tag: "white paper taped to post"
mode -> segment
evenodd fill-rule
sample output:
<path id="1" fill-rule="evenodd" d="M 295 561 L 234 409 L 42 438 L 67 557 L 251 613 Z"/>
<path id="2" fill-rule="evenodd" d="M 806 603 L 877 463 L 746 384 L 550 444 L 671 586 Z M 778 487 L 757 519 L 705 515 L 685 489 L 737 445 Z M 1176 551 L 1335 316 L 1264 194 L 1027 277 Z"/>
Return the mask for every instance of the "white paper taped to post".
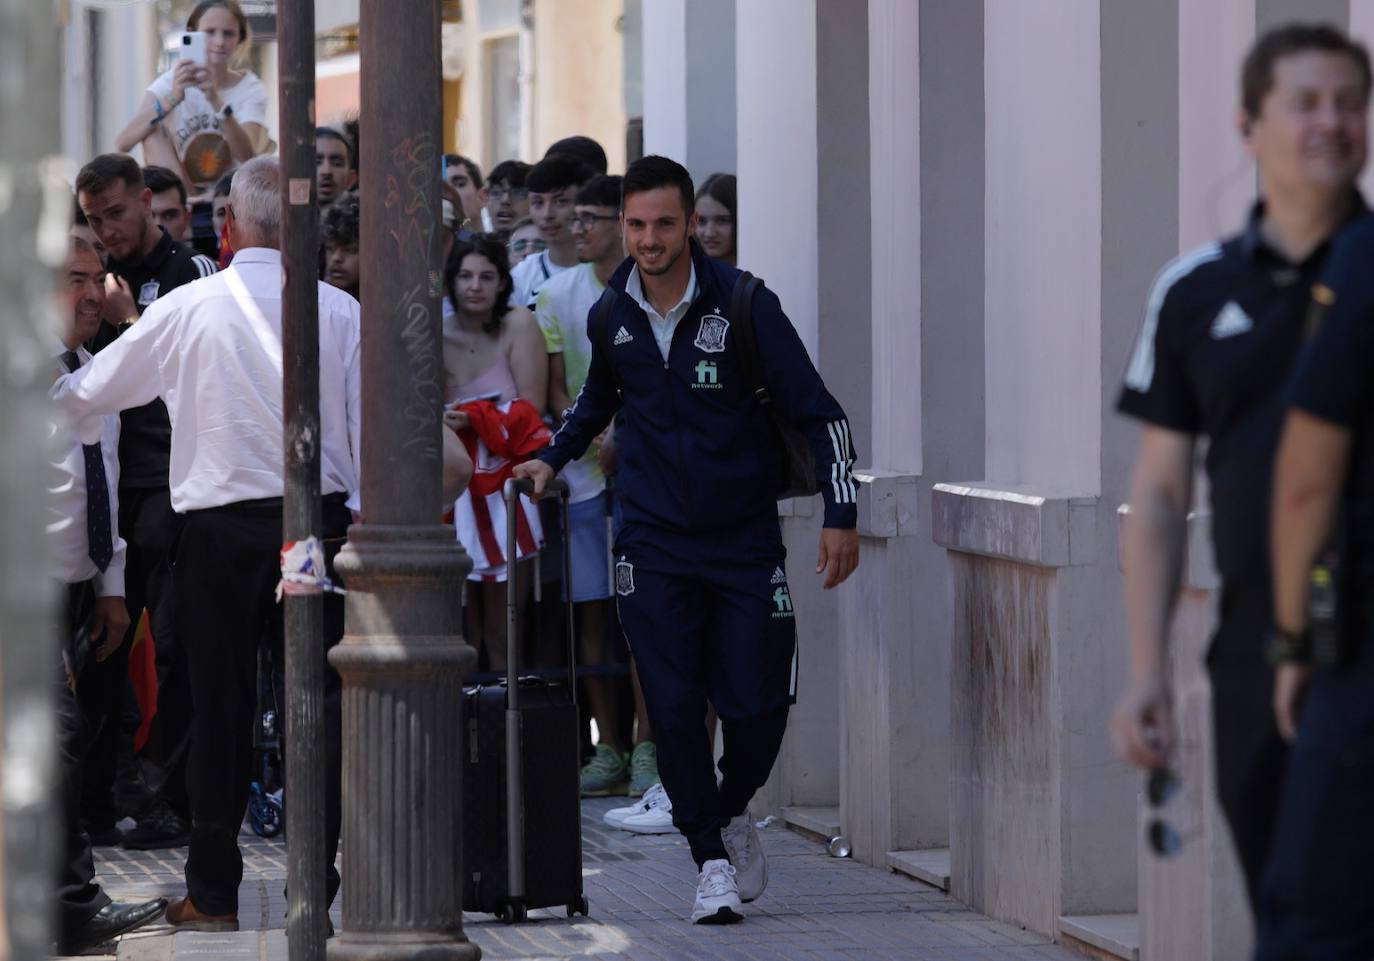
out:
<path id="1" fill-rule="evenodd" d="M 277 587 L 276 598 L 279 603 L 285 594 L 295 596 L 317 594 L 327 591 L 345 595 L 347 590 L 334 584 L 328 577 L 323 544 L 318 538 L 310 537 L 304 540 L 286 542 L 281 549 L 280 558 L 281 579 Z"/>

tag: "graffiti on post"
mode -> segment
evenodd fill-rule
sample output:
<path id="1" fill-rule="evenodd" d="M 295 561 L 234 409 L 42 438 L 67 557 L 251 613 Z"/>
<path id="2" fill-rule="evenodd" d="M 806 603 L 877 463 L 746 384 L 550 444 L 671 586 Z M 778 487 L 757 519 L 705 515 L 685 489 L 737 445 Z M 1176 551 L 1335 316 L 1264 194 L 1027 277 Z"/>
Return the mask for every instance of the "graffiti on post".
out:
<path id="1" fill-rule="evenodd" d="M 435 234 L 435 200 L 433 191 L 437 184 L 436 149 L 430 134 L 421 133 L 402 140 L 391 153 L 393 171 L 386 177 L 385 202 L 389 220 L 394 219 L 390 232 L 396 245 L 398 258 L 404 263 L 414 256 L 428 262 L 432 253 Z"/>
<path id="2" fill-rule="evenodd" d="M 424 281 L 407 289 L 397 301 L 392 316 L 405 353 L 410 386 L 404 409 L 405 436 L 402 445 L 437 463 L 440 456 L 439 421 L 442 409 L 442 372 L 440 348 L 433 311 L 434 292 L 431 288 L 436 237 L 435 192 L 438 185 L 438 157 L 435 142 L 431 134 L 423 132 L 402 139 L 391 152 L 391 169 L 385 178 L 384 205 L 389 233 L 395 244 L 395 255 L 400 265 L 424 264 Z"/>
<path id="3" fill-rule="evenodd" d="M 437 460 L 440 456 L 438 424 L 442 407 L 441 369 L 438 338 L 434 336 L 428 296 L 423 283 L 412 287 L 404 294 L 395 312 L 410 374 L 410 392 L 403 409 L 407 431 L 403 446 L 409 449 L 419 448 L 425 457 Z"/>

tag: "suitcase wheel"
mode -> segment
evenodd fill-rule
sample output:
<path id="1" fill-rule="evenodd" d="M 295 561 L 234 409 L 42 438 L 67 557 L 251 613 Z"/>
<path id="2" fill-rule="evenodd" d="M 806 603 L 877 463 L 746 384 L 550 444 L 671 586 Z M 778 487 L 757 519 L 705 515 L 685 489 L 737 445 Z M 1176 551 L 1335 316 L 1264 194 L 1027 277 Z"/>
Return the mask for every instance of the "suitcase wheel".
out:
<path id="1" fill-rule="evenodd" d="M 526 906 L 521 903 L 506 902 L 498 906 L 495 916 L 497 920 L 505 924 L 520 923 L 526 921 L 528 916 Z"/>
<path id="2" fill-rule="evenodd" d="M 567 904 L 567 917 L 571 918 L 578 914 L 588 918 L 589 914 L 589 902 L 585 895 L 582 895 L 574 902 Z"/>

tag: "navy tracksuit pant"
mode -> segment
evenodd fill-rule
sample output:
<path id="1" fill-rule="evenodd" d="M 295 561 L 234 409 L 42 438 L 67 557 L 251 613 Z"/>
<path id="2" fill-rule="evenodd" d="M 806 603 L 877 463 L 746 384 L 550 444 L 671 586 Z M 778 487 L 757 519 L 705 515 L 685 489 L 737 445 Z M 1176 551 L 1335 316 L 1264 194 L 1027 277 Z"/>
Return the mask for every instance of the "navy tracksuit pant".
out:
<path id="1" fill-rule="evenodd" d="M 743 813 L 755 792 L 766 782 L 780 748 L 790 705 L 795 701 L 797 671 L 795 620 L 784 568 L 785 554 L 775 515 L 726 533 L 686 535 L 630 526 L 621 530 L 616 541 L 615 587 L 621 624 L 637 666 L 656 743 L 659 774 L 673 805 L 674 824 L 687 839 L 699 868 L 707 860 L 727 858 L 720 831 L 730 819 Z M 708 698 L 720 718 L 724 743 L 718 787 L 705 721 Z"/>
<path id="2" fill-rule="evenodd" d="M 1367 630 L 1350 664 L 1337 670 L 1317 669 L 1303 709 L 1297 741 L 1291 749 L 1271 857 L 1263 882 L 1256 958 L 1260 961 L 1350 961 L 1374 957 L 1374 890 L 1369 867 L 1374 861 L 1374 631 Z"/>

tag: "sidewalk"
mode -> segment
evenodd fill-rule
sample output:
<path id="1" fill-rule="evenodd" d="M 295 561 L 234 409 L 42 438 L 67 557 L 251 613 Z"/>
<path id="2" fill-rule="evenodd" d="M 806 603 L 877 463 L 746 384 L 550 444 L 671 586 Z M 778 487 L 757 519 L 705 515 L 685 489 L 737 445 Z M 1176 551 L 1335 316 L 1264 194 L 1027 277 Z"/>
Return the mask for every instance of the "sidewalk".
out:
<path id="1" fill-rule="evenodd" d="M 600 961 L 693 961 L 704 958 L 743 961 L 1065 961 L 1082 957 L 1040 935 L 980 916 L 937 890 L 892 873 L 826 855 L 822 845 L 775 824 L 759 832 L 769 855 L 770 884 L 761 901 L 746 907 L 747 921 L 732 927 L 691 926 L 687 921 L 696 876 L 684 842 L 677 836 L 642 837 L 608 829 L 599 821 L 603 811 L 624 802 L 616 798 L 584 802 L 584 874 L 592 917 L 568 920 L 562 911 L 535 911 L 526 925 L 505 926 L 484 915 L 465 915 L 465 931 L 488 959 L 596 959 Z M 240 912 L 241 931 L 235 934 L 173 933 L 164 925 L 147 928 L 119 942 L 116 958 L 120 961 L 235 961 L 287 959 L 283 888 L 286 869 L 284 845 L 243 834 L 246 857 Z M 111 895 L 120 900 L 181 895 L 184 851 L 141 852 L 101 848 L 96 872 Z M 342 926 L 338 907 L 331 913 L 336 926 Z"/>

